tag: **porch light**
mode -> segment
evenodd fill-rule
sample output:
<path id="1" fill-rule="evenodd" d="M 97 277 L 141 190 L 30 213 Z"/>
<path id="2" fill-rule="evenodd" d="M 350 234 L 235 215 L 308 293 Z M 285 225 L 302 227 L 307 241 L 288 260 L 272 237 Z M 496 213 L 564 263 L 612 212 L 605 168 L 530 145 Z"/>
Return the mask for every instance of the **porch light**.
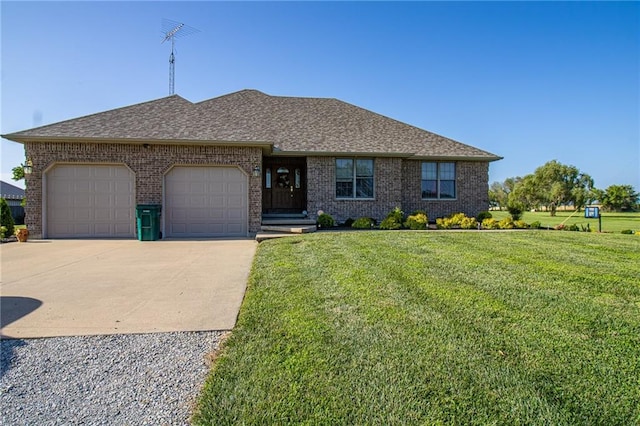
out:
<path id="1" fill-rule="evenodd" d="M 23 170 L 25 175 L 31 174 L 33 170 L 33 165 L 32 161 L 28 158 L 23 166 Z"/>
<path id="2" fill-rule="evenodd" d="M 255 165 L 253 169 L 253 176 L 256 177 L 260 177 L 261 173 L 261 169 L 259 165 Z"/>

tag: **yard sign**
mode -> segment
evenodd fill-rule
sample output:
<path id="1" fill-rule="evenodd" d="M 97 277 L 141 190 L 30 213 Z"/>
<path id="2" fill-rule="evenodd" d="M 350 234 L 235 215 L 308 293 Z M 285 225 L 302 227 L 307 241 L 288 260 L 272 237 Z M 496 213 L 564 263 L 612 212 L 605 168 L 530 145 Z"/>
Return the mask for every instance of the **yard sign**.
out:
<path id="1" fill-rule="evenodd" d="M 599 232 L 603 232 L 601 230 L 601 216 L 599 211 L 599 207 L 585 207 L 585 218 L 590 219 L 595 219 L 597 218 L 599 222 Z"/>

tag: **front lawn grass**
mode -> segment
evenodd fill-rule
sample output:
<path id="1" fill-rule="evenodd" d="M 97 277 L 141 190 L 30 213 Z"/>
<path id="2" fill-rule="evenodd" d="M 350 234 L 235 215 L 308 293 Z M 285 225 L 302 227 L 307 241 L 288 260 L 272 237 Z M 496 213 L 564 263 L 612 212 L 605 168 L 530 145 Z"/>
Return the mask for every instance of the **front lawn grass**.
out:
<path id="1" fill-rule="evenodd" d="M 256 256 L 238 323 L 215 363 L 203 389 L 193 419 L 194 424 L 505 424 L 573 425 L 578 424 L 629 425 L 640 424 L 640 236 L 541 231 L 500 232 L 364 231 L 314 234 L 261 243 Z"/>

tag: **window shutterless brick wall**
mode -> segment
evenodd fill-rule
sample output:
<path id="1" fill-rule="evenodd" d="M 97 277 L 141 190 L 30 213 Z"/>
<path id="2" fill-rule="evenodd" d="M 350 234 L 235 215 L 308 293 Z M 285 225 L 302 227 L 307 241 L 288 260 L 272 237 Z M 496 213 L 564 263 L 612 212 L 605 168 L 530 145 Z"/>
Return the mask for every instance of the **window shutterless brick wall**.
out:
<path id="1" fill-rule="evenodd" d="M 262 205 L 261 190 L 261 178 L 252 176 L 253 167 L 262 164 L 262 150 L 257 147 L 208 146 L 196 145 L 150 145 L 146 148 L 142 145 L 95 143 L 38 142 L 25 144 L 25 154 L 33 163 L 33 173 L 27 176 L 26 185 L 26 223 L 30 231 L 30 235 L 36 238 L 42 238 L 43 173 L 57 163 L 70 164 L 74 163 L 83 164 L 93 163 L 114 164 L 125 164 L 135 173 L 136 204 L 162 204 L 163 179 L 167 171 L 175 165 L 227 165 L 238 166 L 247 174 L 249 198 L 248 202 L 249 232 L 256 233 L 260 230 Z"/>
<path id="2" fill-rule="evenodd" d="M 416 210 L 426 210 L 430 222 L 439 217 L 444 217 L 454 213 L 462 212 L 471 217 L 475 217 L 479 212 L 488 210 L 489 206 L 488 193 L 488 162 L 468 162 L 460 161 L 456 162 L 456 183 L 457 197 L 453 200 L 423 200 L 421 193 L 421 161 L 415 160 L 405 160 L 402 167 L 403 171 L 403 186 L 402 209 L 408 214 Z"/>
<path id="3" fill-rule="evenodd" d="M 333 216 L 337 221 L 342 222 L 349 218 L 356 219 L 363 216 L 372 217 L 380 221 L 394 208 L 401 205 L 402 197 L 402 160 L 398 158 L 374 158 L 374 199 L 337 199 L 335 193 L 335 159 L 348 157 L 307 157 L 307 165 L 308 210 L 311 218 L 317 219 L 317 211 L 321 210 Z"/>
<path id="4" fill-rule="evenodd" d="M 421 161 L 395 158 L 374 158 L 375 176 L 375 192 L 373 200 L 335 199 L 335 157 L 307 157 L 308 210 L 311 218 L 316 219 L 319 209 L 331 215 L 341 223 L 349 218 L 356 219 L 363 216 L 372 217 L 380 222 L 394 207 L 399 207 L 407 214 L 417 210 L 425 210 L 430 220 L 460 212 L 474 217 L 481 211 L 488 209 L 488 162 L 456 162 L 456 180 L 457 198 L 453 200 L 421 200 Z"/>

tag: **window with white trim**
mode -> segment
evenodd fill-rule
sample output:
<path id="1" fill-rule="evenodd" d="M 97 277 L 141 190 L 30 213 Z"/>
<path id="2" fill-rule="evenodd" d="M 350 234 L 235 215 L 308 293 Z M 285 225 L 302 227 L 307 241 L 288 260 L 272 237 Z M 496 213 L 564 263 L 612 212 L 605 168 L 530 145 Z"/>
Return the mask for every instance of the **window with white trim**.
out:
<path id="1" fill-rule="evenodd" d="M 370 199 L 374 198 L 374 163 L 373 159 L 347 158 L 336 158 L 336 198 L 343 199 Z"/>
<path id="2" fill-rule="evenodd" d="M 421 173 L 421 187 L 422 199 L 456 199 L 456 164 L 453 162 L 423 162 Z"/>

